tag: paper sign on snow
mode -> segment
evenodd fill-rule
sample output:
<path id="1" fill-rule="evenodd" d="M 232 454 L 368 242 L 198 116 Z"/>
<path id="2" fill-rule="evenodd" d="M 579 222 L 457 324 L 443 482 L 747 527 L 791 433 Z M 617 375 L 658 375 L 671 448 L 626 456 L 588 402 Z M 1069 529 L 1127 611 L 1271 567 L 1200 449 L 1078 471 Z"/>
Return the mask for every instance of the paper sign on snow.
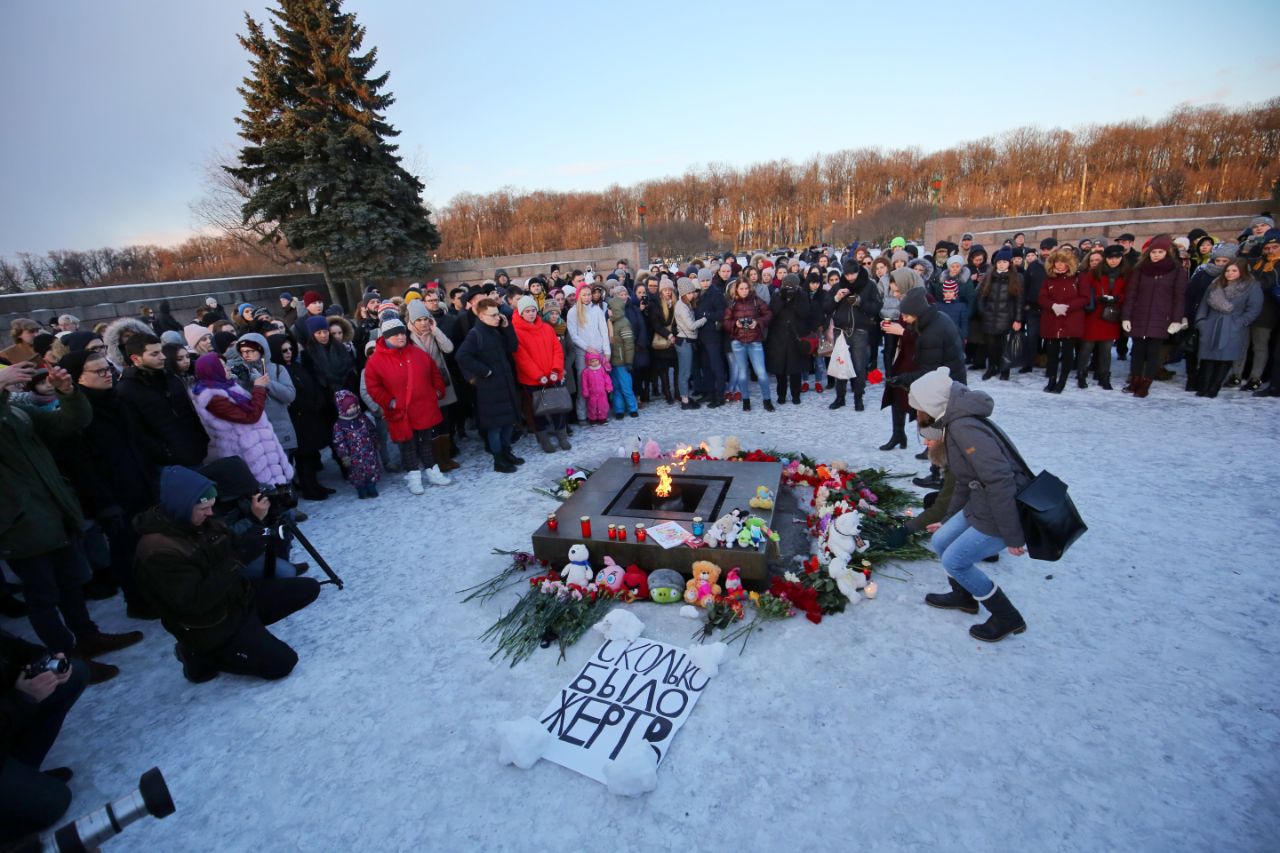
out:
<path id="1" fill-rule="evenodd" d="M 674 736 L 683 724 L 709 680 L 690 660 L 686 650 L 657 641 L 641 638 L 630 642 L 606 641 L 539 718 L 554 738 L 541 757 L 604 783 L 604 766 L 618 755 L 629 741 L 643 740 L 654 750 L 660 765 Z"/>

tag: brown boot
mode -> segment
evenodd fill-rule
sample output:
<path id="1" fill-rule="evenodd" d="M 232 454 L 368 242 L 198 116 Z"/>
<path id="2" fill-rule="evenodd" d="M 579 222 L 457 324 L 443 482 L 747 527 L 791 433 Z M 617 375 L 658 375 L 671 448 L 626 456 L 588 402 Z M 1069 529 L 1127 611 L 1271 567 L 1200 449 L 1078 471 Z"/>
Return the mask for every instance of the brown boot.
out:
<path id="1" fill-rule="evenodd" d="M 1143 377 L 1137 377 L 1134 381 L 1134 396 L 1138 398 L 1146 398 L 1148 395 L 1148 391 L 1153 381 L 1151 378 Z"/>
<path id="2" fill-rule="evenodd" d="M 461 467 L 450 458 L 451 437 L 448 435 L 441 435 L 433 438 L 432 443 L 435 460 L 442 472 L 452 471 Z"/>

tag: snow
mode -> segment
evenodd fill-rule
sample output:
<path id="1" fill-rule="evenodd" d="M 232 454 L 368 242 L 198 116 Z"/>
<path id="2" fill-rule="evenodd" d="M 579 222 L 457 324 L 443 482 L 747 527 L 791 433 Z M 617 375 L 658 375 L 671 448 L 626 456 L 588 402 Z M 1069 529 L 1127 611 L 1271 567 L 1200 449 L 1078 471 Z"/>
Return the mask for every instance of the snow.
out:
<path id="1" fill-rule="evenodd" d="M 658 786 L 657 756 L 653 748 L 644 740 L 631 740 L 620 752 L 617 758 L 607 764 L 604 771 L 609 792 L 617 796 L 637 797 L 654 790 Z"/>
<path id="2" fill-rule="evenodd" d="M 513 765 L 524 770 L 530 769 L 538 762 L 546 748 L 552 741 L 552 734 L 531 716 L 524 716 L 516 720 L 500 723 L 497 727 L 499 742 L 499 765 Z"/>
<path id="3" fill-rule="evenodd" d="M 601 784 L 543 760 L 525 773 L 493 760 L 497 724 L 538 712 L 599 645 L 589 634 L 558 664 L 554 647 L 511 669 L 477 638 L 515 599 L 514 589 L 485 605 L 461 604 L 455 592 L 494 574 L 505 564 L 490 548 L 521 549 L 555 503 L 528 490 L 553 483 L 569 464 L 593 466 L 639 430 L 649 430 L 665 445 L 737 434 L 745 447 L 774 446 L 917 474 L 925 469 L 908 451 L 879 452 L 890 431 L 887 411 L 827 410 L 830 392 L 776 412 L 648 407 L 637 420 L 575 430 L 573 452 L 544 455 L 528 437 L 516 446 L 529 461 L 517 475 L 496 474 L 470 439 L 454 484 L 413 498 L 393 476 L 375 501 L 359 501 L 330 469 L 323 478 L 343 494 L 309 509 L 305 532 L 348 583 L 272 629 L 301 655 L 293 675 L 275 684 L 224 675 L 202 686 L 184 682 L 167 635 L 150 622 L 144 643 L 104 658 L 122 668 L 120 678 L 85 691 L 46 763 L 74 767 L 72 818 L 124 793 L 153 764 L 163 769 L 178 807 L 175 815 L 130 826 L 110 851 L 483 850 L 666 849 L 849 850 L 851 837 L 866 849 L 1027 850 L 1264 850 L 1280 838 L 1280 597 L 1276 586 L 1280 403 L 1225 389 L 1218 400 L 1199 399 L 1161 381 L 1146 401 L 1095 388 L 1045 395 L 1041 376 L 973 384 L 994 394 L 997 418 L 1032 465 L 1064 478 L 1091 529 L 1057 565 L 1007 556 L 987 568 L 1028 620 L 1027 633 L 990 646 L 967 637 L 974 617 L 924 606 L 924 593 L 947 588 L 936 561 L 890 566 L 876 599 L 814 625 L 799 617 L 766 626 L 707 689 L 663 761 L 657 789 L 636 801 L 609 797 Z M 642 603 L 633 607 L 650 637 L 691 649 L 696 626 L 672 608 Z M 132 627 L 117 599 L 92 608 L 105 630 Z"/>
<path id="4" fill-rule="evenodd" d="M 689 657 L 692 662 L 705 676 L 711 678 L 719 675 L 719 668 L 723 661 L 727 651 L 727 646 L 722 642 L 717 641 L 704 644 L 692 644 L 688 647 Z"/>

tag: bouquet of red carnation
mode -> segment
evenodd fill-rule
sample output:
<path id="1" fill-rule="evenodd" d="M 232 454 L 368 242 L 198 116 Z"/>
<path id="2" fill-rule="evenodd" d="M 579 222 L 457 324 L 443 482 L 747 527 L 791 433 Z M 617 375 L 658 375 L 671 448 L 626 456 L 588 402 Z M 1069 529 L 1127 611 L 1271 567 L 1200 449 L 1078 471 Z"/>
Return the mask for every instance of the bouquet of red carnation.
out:
<path id="1" fill-rule="evenodd" d="M 815 624 L 821 623 L 823 611 L 818 599 L 818 591 L 797 581 L 790 581 L 775 576 L 770 583 L 769 595 L 789 601 L 795 609 L 805 613 L 807 619 Z"/>

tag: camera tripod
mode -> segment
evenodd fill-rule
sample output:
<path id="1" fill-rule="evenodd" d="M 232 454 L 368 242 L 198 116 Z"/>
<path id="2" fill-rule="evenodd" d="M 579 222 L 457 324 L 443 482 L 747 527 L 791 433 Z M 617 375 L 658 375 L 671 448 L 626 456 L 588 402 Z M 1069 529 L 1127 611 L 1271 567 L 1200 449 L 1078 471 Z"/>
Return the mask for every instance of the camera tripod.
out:
<path id="1" fill-rule="evenodd" d="M 332 569 L 323 557 L 301 531 L 294 520 L 283 515 L 279 521 L 280 528 L 287 529 L 315 561 L 320 568 L 327 576 L 327 580 L 318 582 L 322 584 L 334 584 L 340 591 L 345 587 L 342 580 Z M 266 552 L 264 571 L 265 577 L 272 577 L 276 574 L 275 570 L 278 557 L 274 548 L 269 546 Z M 285 541 L 283 536 L 277 534 L 276 538 Z"/>

